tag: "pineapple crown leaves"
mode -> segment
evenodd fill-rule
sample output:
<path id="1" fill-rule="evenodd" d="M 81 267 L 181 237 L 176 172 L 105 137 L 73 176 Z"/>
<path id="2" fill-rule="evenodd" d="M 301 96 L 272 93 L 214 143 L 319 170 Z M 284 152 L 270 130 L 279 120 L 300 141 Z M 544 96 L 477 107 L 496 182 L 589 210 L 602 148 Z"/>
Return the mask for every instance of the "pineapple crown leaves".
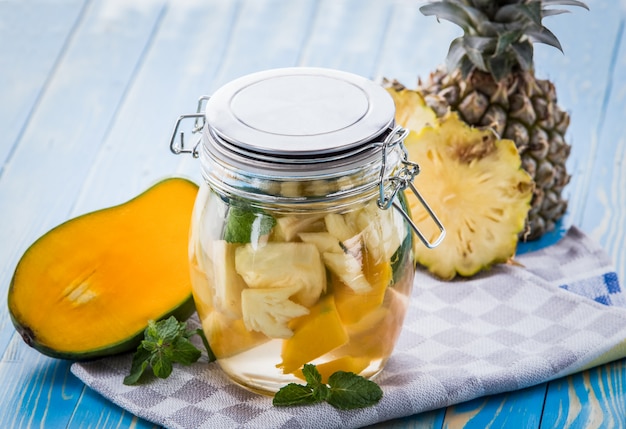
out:
<path id="1" fill-rule="evenodd" d="M 533 42 L 543 43 L 554 47 L 562 51 L 562 47 L 554 34 L 542 24 L 542 18 L 569 12 L 568 10 L 548 8 L 554 6 L 576 6 L 588 9 L 587 5 L 581 1 L 574 0 L 440 0 L 423 5 L 419 10 L 426 16 L 435 15 L 438 20 L 442 19 L 450 21 L 463 29 L 464 35 L 456 39 L 451 43 L 447 58 L 447 65 L 449 69 L 459 68 L 465 78 L 476 68 L 492 75 L 496 81 L 500 81 L 518 67 L 525 71 L 531 69 L 533 64 Z"/>

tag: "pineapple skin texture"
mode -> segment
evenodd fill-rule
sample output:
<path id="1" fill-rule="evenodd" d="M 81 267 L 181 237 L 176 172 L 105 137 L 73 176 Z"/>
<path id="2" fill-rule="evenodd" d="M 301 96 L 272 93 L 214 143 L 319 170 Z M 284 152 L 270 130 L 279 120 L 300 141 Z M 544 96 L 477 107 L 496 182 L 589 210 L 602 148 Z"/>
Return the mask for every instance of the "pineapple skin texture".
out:
<path id="1" fill-rule="evenodd" d="M 481 130 L 469 126 L 459 119 L 456 113 L 451 112 L 445 115 L 438 124 L 425 126 L 419 132 L 411 131 L 405 142 L 410 160 L 420 164 L 421 172 L 413 182 L 446 228 L 447 233 L 442 243 L 434 249 L 428 249 L 420 245 L 415 248 L 415 260 L 440 279 L 451 280 L 458 275 L 468 277 L 499 263 L 507 262 L 513 257 L 517 246 L 519 234 L 524 228 L 534 188 L 532 179 L 521 166 L 521 161 L 514 142 L 510 140 L 501 140 L 490 130 Z M 406 192 L 413 220 L 430 241 L 438 235 L 438 230 L 415 196 L 410 192 Z"/>
<path id="2" fill-rule="evenodd" d="M 498 83 L 487 73 L 475 69 L 465 80 L 458 69 L 449 74 L 442 68 L 432 73 L 426 82 L 419 82 L 417 90 L 438 116 L 442 117 L 450 110 L 458 113 L 460 118 L 469 125 L 480 127 L 490 127 L 500 136 L 514 141 L 522 159 L 522 166 L 532 177 L 535 187 L 526 226 L 520 238 L 526 241 L 535 240 L 554 229 L 557 221 L 566 213 L 568 203 L 563 196 L 563 190 L 570 180 L 566 165 L 571 149 L 564 139 L 570 120 L 569 115 L 557 105 L 556 91 L 553 84 L 547 80 L 536 79 L 532 71 L 517 71 Z"/>

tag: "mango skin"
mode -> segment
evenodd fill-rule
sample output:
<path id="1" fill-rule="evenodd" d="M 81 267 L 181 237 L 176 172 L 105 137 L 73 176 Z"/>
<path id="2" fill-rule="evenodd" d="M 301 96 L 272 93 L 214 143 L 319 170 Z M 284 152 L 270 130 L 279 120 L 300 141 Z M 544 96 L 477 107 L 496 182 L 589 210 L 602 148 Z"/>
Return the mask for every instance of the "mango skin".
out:
<path id="1" fill-rule="evenodd" d="M 45 355 L 55 358 L 73 360 L 86 360 L 118 354 L 136 349 L 150 320 L 161 320 L 173 315 L 180 321 L 187 320 L 195 311 L 188 265 L 188 233 L 198 186 L 189 180 L 178 178 L 168 178 L 157 183 L 136 197 L 122 204 L 88 213 L 66 221 L 44 234 L 27 249 L 17 265 L 10 284 L 7 300 L 10 317 L 16 330 L 27 344 Z"/>

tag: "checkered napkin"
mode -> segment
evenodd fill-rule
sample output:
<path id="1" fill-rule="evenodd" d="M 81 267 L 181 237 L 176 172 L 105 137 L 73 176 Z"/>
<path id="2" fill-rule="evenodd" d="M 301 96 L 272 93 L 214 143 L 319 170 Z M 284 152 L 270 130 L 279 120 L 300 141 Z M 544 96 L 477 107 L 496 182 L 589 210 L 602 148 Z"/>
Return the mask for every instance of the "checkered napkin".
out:
<path id="1" fill-rule="evenodd" d="M 229 381 L 216 363 L 199 362 L 189 367 L 177 367 L 167 380 L 154 379 L 137 386 L 126 386 L 121 382 L 131 366 L 131 354 L 72 365 L 72 372 L 100 394 L 140 417 L 170 428 L 353 428 L 442 407 L 490 394 L 514 390 L 537 384 L 624 356 L 624 342 L 626 338 L 626 300 L 607 255 L 574 226 L 560 242 L 547 248 L 517 257 L 521 266 L 499 266 L 472 279 L 442 283 L 423 273 L 417 273 L 413 295 L 400 340 L 384 371 L 375 379 L 384 391 L 383 399 L 375 406 L 359 410 L 339 411 L 326 404 L 297 407 L 272 407 L 270 397 L 250 393 Z M 192 317 L 190 324 L 198 324 L 197 319 Z"/>

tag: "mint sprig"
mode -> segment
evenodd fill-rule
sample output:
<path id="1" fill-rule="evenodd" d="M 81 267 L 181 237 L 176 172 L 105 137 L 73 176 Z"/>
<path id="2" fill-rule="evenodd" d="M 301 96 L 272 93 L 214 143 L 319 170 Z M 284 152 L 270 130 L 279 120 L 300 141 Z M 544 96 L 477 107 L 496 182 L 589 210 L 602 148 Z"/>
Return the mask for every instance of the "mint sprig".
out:
<path id="1" fill-rule="evenodd" d="M 174 363 L 185 365 L 190 365 L 198 360 L 202 352 L 194 346 L 188 338 L 199 334 L 208 353 L 209 361 L 216 360 L 201 328 L 187 331 L 186 322 L 179 322 L 173 315 L 170 318 L 156 322 L 150 321 L 144 332 L 144 337 L 133 357 L 130 374 L 124 378 L 123 383 L 127 385 L 136 384 L 147 369 L 151 367 L 154 375 L 160 378 L 167 378 L 172 372 Z"/>
<path id="2" fill-rule="evenodd" d="M 384 396 L 381 388 L 375 383 L 351 372 L 339 371 L 332 374 L 328 380 L 328 385 L 321 382 L 321 376 L 314 364 L 305 364 L 302 371 L 306 381 L 306 385 L 291 383 L 283 387 L 274 395 L 273 406 L 290 406 L 312 404 L 325 401 L 336 408 L 345 410 L 368 407 L 377 403 Z"/>
<path id="3" fill-rule="evenodd" d="M 223 235 L 224 240 L 230 243 L 249 243 L 254 235 L 261 236 L 269 234 L 277 221 L 271 216 L 251 207 L 245 206 L 231 205 L 228 211 L 226 224 Z"/>

